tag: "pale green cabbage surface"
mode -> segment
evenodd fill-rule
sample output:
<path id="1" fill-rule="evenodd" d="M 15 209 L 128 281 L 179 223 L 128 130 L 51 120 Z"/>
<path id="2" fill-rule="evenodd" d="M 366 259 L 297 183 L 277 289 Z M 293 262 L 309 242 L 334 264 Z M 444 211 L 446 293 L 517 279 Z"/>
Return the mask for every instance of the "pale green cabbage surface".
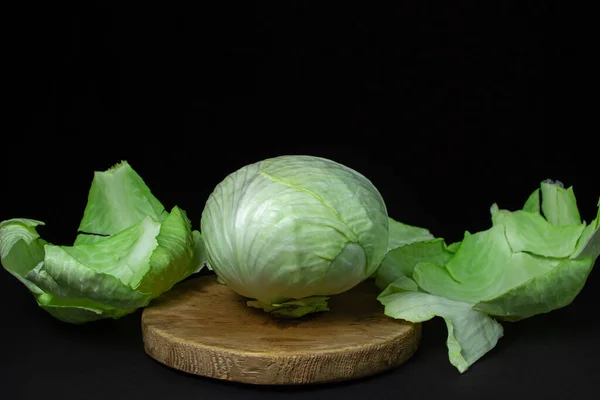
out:
<path id="1" fill-rule="evenodd" d="M 214 190 L 207 200 L 201 219 L 201 229 L 205 242 L 209 263 L 222 282 L 241 295 L 250 299 L 247 304 L 279 315 L 296 317 L 317 311 L 327 311 L 327 297 L 348 290 L 366 279 L 375 272 L 387 252 L 389 223 L 386 206 L 380 193 L 365 176 L 339 163 L 319 157 L 292 155 L 263 160 L 246 166 L 227 176 Z"/>

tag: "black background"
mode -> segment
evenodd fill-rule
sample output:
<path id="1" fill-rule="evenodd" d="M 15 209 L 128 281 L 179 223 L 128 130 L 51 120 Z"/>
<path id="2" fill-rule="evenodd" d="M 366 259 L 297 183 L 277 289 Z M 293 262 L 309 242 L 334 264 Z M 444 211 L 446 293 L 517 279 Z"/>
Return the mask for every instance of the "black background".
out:
<path id="1" fill-rule="evenodd" d="M 9 33 L 4 42 L 4 96 L 10 104 L 4 111 L 0 170 L 2 174 L 0 220 L 23 216 L 47 222 L 41 232 L 50 243 L 71 244 L 84 208 L 94 170 L 103 170 L 126 158 L 167 208 L 177 205 L 185 209 L 197 230 L 204 202 L 216 184 L 239 167 L 264 158 L 284 154 L 311 154 L 333 159 L 366 174 L 381 191 L 393 218 L 426 228 L 450 241 L 460 239 L 465 230 L 476 231 L 489 227 L 489 207 L 496 201 L 502 208 L 518 209 L 543 178 L 553 178 L 574 186 L 583 219 L 592 220 L 600 191 L 592 138 L 586 138 L 581 120 L 582 71 L 574 60 L 578 40 L 569 34 L 573 12 L 545 2 L 486 2 L 434 4 L 419 1 L 390 5 L 331 5 L 326 9 L 319 2 L 227 3 L 200 2 L 196 8 L 179 8 L 166 3 L 136 7 L 102 2 L 70 6 L 29 4 L 4 14 Z M 600 279 L 594 270 L 580 296 L 569 307 L 514 324 L 505 324 L 505 335 L 494 349 L 461 376 L 448 362 L 445 345 L 446 328 L 439 318 L 426 323 L 420 350 L 408 363 L 394 371 L 355 382 L 299 388 L 260 388 L 219 382 L 175 372 L 146 357 L 141 344 L 140 312 L 120 320 L 73 326 L 56 321 L 36 306 L 30 293 L 6 271 L 0 269 L 1 326 L 0 391 L 5 399 L 190 398 L 272 399 L 337 398 L 429 398 L 452 395 L 462 399 L 543 396 L 547 398 L 589 398 L 600 389 L 598 368 L 600 327 L 594 313 Z"/>

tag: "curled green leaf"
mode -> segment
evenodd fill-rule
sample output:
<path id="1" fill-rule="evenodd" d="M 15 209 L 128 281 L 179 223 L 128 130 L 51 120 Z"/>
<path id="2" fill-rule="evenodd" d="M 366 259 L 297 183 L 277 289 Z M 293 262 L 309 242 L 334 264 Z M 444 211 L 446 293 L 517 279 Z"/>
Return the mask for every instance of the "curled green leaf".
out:
<path id="1" fill-rule="evenodd" d="M 186 277 L 199 271 L 207 262 L 200 233 L 191 229 L 191 224 L 184 211 L 175 207 L 168 213 L 126 161 L 106 171 L 95 172 L 79 234 L 72 246 L 49 244 L 41 238 L 36 229 L 44 224 L 39 221 L 15 218 L 0 223 L 0 251 L 2 265 L 31 291 L 39 306 L 56 318 L 68 323 L 84 323 L 106 318 L 120 318 L 142 307 Z"/>

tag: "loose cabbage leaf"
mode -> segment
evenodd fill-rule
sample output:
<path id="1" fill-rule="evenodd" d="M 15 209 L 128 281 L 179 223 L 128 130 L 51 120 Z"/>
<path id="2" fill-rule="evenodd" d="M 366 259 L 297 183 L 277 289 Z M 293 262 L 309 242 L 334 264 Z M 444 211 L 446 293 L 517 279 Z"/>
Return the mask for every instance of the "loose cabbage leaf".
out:
<path id="1" fill-rule="evenodd" d="M 107 236 L 101 235 L 79 233 L 76 238 L 74 242 L 74 245 L 88 244 L 92 244 L 97 242 L 102 241 L 110 237 L 108 234 Z"/>
<path id="2" fill-rule="evenodd" d="M 435 239 L 434 237 L 427 229 L 406 224 L 397 221 L 392 218 L 388 218 L 389 224 L 388 255 L 391 250 L 400 248 L 413 243 L 426 241 Z"/>
<path id="3" fill-rule="evenodd" d="M 149 190 L 141 178 L 125 161 L 108 170 L 95 173 L 80 229 L 80 233 L 72 246 L 53 245 L 41 239 L 36 228 L 45 224 L 39 221 L 15 218 L 0 223 L 0 249 L 2 265 L 31 291 L 40 307 L 62 321 L 72 323 L 84 323 L 106 318 L 120 318 L 144 306 L 178 282 L 201 269 L 207 263 L 201 233 L 191 230 L 191 224 L 184 211 L 176 206 L 168 213 Z"/>
<path id="4" fill-rule="evenodd" d="M 434 246 L 436 241 L 433 235 L 427 229 L 402 223 L 389 217 L 389 229 L 388 250 L 381 264 L 372 276 L 375 280 L 376 285 L 382 290 L 395 280 L 400 276 L 411 276 L 415 263 L 412 263 L 410 259 L 419 258 L 420 253 L 427 252 L 436 251 L 436 248 L 430 248 L 430 242 L 434 243 Z"/>
<path id="5" fill-rule="evenodd" d="M 558 227 L 567 226 L 577 226 L 581 224 L 581 220 L 575 195 L 572 187 L 564 188 L 563 184 L 558 181 L 554 182 L 549 179 L 541 183 L 542 200 L 541 207 L 543 213 L 547 221 L 551 224 Z"/>
<path id="6" fill-rule="evenodd" d="M 110 316 L 119 317 L 135 310 L 118 310 L 87 299 L 69 298 L 62 298 L 47 293 L 35 283 L 26 277 L 35 269 L 40 270 L 43 265 L 45 255 L 44 248 L 47 242 L 40 238 L 35 228 L 44 224 L 40 221 L 21 219 L 12 219 L 0 223 L 0 253 L 3 266 L 29 289 L 40 307 L 58 319 L 66 322 L 75 323 L 89 322 Z M 44 276 L 51 284 L 54 280 L 48 275 Z"/>
<path id="7" fill-rule="evenodd" d="M 135 309 L 119 309 L 110 307 L 93 301 L 88 299 L 76 298 L 62 298 L 48 294 L 44 294 L 36 297 L 37 304 L 54 317 L 64 322 L 79 324 L 96 321 L 102 319 L 110 318 L 117 319 L 129 314 L 135 311 Z"/>
<path id="8" fill-rule="evenodd" d="M 415 281 L 427 292 L 453 300 L 474 303 L 494 298 L 517 286 L 521 285 L 536 276 L 547 272 L 557 265 L 559 260 L 541 257 L 525 252 L 512 252 L 509 243 L 506 239 L 505 229 L 503 225 L 495 225 L 488 230 L 472 234 L 466 234 L 460 247 L 442 269 L 428 260 L 415 266 L 414 275 Z"/>
<path id="9" fill-rule="evenodd" d="M 581 260 L 566 259 L 559 263 L 556 267 L 544 274 L 539 275 L 495 298 L 477 303 L 475 308 L 488 314 L 493 315 L 512 322 L 520 320 L 539 314 L 548 312 L 569 305 L 581 291 L 591 270 L 594 260 L 588 258 Z"/>
<path id="10" fill-rule="evenodd" d="M 415 266 L 425 259 L 439 267 L 443 267 L 450 259 L 454 253 L 448 247 L 443 239 L 439 238 L 431 240 L 427 238 L 422 238 L 426 240 L 412 243 L 394 249 L 388 252 L 377 272 L 375 282 L 379 289 L 383 290 L 390 284 L 397 279 L 402 276 L 412 277 Z"/>
<path id="11" fill-rule="evenodd" d="M 512 212 L 505 210 L 501 210 L 494 204 L 491 209 L 492 221 L 494 225 L 502 225 L 509 245 L 512 252 L 527 252 L 541 256 L 548 257 L 562 258 L 567 257 L 573 253 L 585 227 L 585 224 L 556 226 L 551 224 L 539 214 L 520 210 Z"/>
<path id="12" fill-rule="evenodd" d="M 495 203 L 491 208 L 492 225 L 489 229 L 472 234 L 466 231 L 462 241 L 448 246 L 440 239 L 419 242 L 389 251 L 377 274 L 377 283 L 382 291 L 378 299 L 386 306 L 386 315 L 416 322 L 428 316 L 438 315 L 446 319 L 449 335 L 448 344 L 450 360 L 460 372 L 464 372 L 470 365 L 495 346 L 502 333 L 494 319 L 513 322 L 568 306 L 582 290 L 596 260 L 600 254 L 600 199 L 596 218 L 588 225 L 581 219 L 572 187 L 565 189 L 560 182 L 545 181 L 529 197 L 521 210 L 511 211 L 500 209 Z M 465 337 L 463 332 L 477 332 Z"/>
<path id="13" fill-rule="evenodd" d="M 44 223 L 36 220 L 20 218 L 0 222 L 0 255 L 2 263 L 5 269 L 20 281 L 35 295 L 44 293 L 39 287 L 29 280 L 25 279 L 25 275 L 44 259 L 44 246 L 46 243 L 38 234 L 35 227 L 44 225 Z"/>
<path id="14" fill-rule="evenodd" d="M 152 293 L 162 293 L 170 289 L 176 283 L 198 270 L 197 265 L 193 265 L 195 244 L 190 222 L 183 211 L 179 207 L 174 207 L 168 216 L 161 224 L 159 233 L 156 238 L 158 246 L 153 252 L 149 261 L 149 268 L 136 286 L 137 290 Z"/>
<path id="15" fill-rule="evenodd" d="M 153 194 L 143 180 L 126 161 L 124 161 L 103 172 L 98 171 L 94 173 L 94 178 L 88 196 L 88 202 L 78 229 L 80 232 L 98 235 L 111 235 L 121 231 L 138 222 L 143 218 L 147 216 L 161 223 L 166 217 L 165 208 Z"/>
<path id="16" fill-rule="evenodd" d="M 591 222 L 584 230 L 580 238 L 576 249 L 571 258 L 578 259 L 582 259 L 586 258 L 597 259 L 600 255 L 600 197 L 598 203 L 598 211 L 596 219 Z"/>
<path id="17" fill-rule="evenodd" d="M 449 360 L 461 373 L 467 370 L 469 366 L 479 359 L 496 345 L 498 340 L 503 336 L 503 329 L 501 325 L 484 313 L 473 309 L 472 304 L 454 301 L 446 298 L 417 291 L 417 284 L 408 277 L 400 277 L 398 281 L 394 282 L 379 295 L 378 299 L 384 306 L 384 313 L 390 317 L 418 323 L 427 321 L 437 316 L 442 317 L 447 325 L 448 337 L 447 341 Z"/>
<path id="18" fill-rule="evenodd" d="M 540 214 L 540 189 L 536 189 L 530 196 L 525 203 L 522 210 L 533 214 Z"/>
<path id="19" fill-rule="evenodd" d="M 377 298 L 382 299 L 387 296 L 396 293 L 407 291 L 419 291 L 419 288 L 415 281 L 407 276 L 400 276 L 389 284 L 385 288 Z"/>

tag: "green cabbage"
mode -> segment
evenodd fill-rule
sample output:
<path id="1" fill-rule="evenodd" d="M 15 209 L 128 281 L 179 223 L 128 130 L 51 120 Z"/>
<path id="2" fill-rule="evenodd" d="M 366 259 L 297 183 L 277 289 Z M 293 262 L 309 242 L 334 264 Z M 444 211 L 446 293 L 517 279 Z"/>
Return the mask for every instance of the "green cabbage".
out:
<path id="1" fill-rule="evenodd" d="M 83 323 L 106 318 L 119 318 L 147 305 L 152 300 L 186 277 L 200 270 L 206 264 L 202 237 L 198 231 L 192 231 L 190 222 L 184 211 L 175 206 L 169 213 L 152 194 L 139 175 L 125 161 L 105 171 L 95 173 L 77 238 L 72 246 L 62 246 L 51 244 L 42 239 L 36 230 L 45 223 L 36 220 L 17 218 L 0 222 L 0 254 L 3 267 L 18 279 L 31 291 L 40 307 L 64 322 Z"/>
<path id="2" fill-rule="evenodd" d="M 572 187 L 566 189 L 558 182 L 545 181 L 527 200 L 522 210 L 510 211 L 501 209 L 495 204 L 491 206 L 492 226 L 487 230 L 473 234 L 466 232 L 462 241 L 448 246 L 443 239 L 433 237 L 410 243 L 402 243 L 390 249 L 376 274 L 376 283 L 382 291 L 378 297 L 388 316 L 415 322 L 424 322 L 438 315 L 445 320 L 448 331 L 447 343 L 450 362 L 462 373 L 494 347 L 503 335 L 503 329 L 499 321 L 517 321 L 569 305 L 582 289 L 600 252 L 600 199 L 597 218 L 588 224 L 581 220 Z"/>
<path id="3" fill-rule="evenodd" d="M 208 262 L 223 283 L 239 294 L 250 299 L 246 304 L 283 317 L 299 317 L 309 313 L 328 310 L 327 297 L 347 291 L 373 274 L 385 256 L 388 244 L 388 217 L 385 203 L 375 186 L 365 177 L 352 169 L 330 160 L 308 156 L 281 156 L 250 164 L 228 175 L 214 190 L 207 200 L 201 219 L 201 229 L 205 242 Z"/>

